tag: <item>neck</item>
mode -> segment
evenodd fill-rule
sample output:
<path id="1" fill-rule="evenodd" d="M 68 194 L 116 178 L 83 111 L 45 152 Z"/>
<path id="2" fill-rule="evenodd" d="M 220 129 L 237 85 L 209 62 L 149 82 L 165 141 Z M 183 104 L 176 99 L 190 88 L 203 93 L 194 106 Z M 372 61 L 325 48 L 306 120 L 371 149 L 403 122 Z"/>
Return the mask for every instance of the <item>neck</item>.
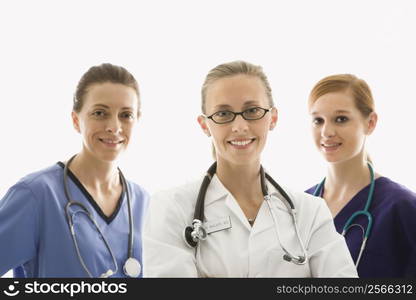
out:
<path id="1" fill-rule="evenodd" d="M 73 159 L 69 167 L 69 168 L 76 176 L 82 184 L 94 190 L 101 191 L 107 191 L 112 189 L 120 184 L 119 175 L 117 167 L 115 162 L 107 162 L 99 160 L 95 157 L 89 154 L 87 151 L 83 150 Z"/>
<path id="2" fill-rule="evenodd" d="M 339 163 L 333 163 L 329 165 L 326 179 L 325 184 L 325 195 L 332 194 L 336 191 L 337 194 L 341 194 L 347 192 L 347 191 L 355 193 L 362 189 L 370 183 L 370 172 L 367 163 L 364 158 L 364 155 L 357 155 L 357 156 L 347 161 Z"/>
<path id="3" fill-rule="evenodd" d="M 217 175 L 220 180 L 227 189 L 233 194 L 236 199 L 253 199 L 253 202 L 258 202 L 259 192 L 261 195 L 260 170 L 260 160 L 250 164 L 240 165 L 229 164 L 231 163 L 219 159 L 217 163 Z"/>

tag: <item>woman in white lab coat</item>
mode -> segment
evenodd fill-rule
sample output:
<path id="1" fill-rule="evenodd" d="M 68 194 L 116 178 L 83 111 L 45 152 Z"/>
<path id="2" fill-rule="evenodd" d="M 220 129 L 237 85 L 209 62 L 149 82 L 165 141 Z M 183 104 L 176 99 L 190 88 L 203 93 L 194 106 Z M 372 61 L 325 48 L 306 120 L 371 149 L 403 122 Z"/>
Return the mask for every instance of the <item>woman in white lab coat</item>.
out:
<path id="1" fill-rule="evenodd" d="M 266 143 L 268 132 L 274 128 L 278 119 L 267 78 L 260 67 L 241 61 L 237 61 L 220 65 L 211 70 L 207 76 L 202 89 L 202 115 L 198 117 L 199 124 L 205 134 L 213 139 L 215 162 L 204 178 L 195 182 L 157 193 L 151 199 L 150 209 L 144 232 L 144 276 L 151 277 L 356 277 L 357 273 L 343 237 L 336 232 L 330 212 L 323 200 L 303 193 L 280 188 L 264 171 L 260 162 L 261 153 Z"/>

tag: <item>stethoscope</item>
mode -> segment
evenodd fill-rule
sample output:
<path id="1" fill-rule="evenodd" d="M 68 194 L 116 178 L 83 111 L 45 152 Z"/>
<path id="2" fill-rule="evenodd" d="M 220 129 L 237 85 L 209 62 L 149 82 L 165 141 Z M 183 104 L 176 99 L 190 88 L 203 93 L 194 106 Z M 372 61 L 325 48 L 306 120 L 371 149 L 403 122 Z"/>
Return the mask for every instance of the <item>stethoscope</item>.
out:
<path id="1" fill-rule="evenodd" d="M 102 278 L 106 278 L 118 273 L 118 265 L 112 249 L 93 216 L 85 205 L 79 202 L 72 200 L 69 190 L 67 181 L 68 173 L 68 169 L 70 164 L 76 155 L 75 155 L 65 164 L 63 180 L 65 194 L 68 201 L 65 207 L 65 210 L 68 224 L 70 228 L 72 238 L 77 254 L 79 260 L 82 266 L 91 279 L 93 276 L 86 265 L 80 252 L 75 233 L 73 221 L 73 217 L 78 213 L 83 213 L 88 217 L 101 237 L 106 247 L 112 258 L 114 269 L 115 270 L 109 269 L 104 273 L 99 276 Z M 130 192 L 126 182 L 125 178 L 120 169 L 119 168 L 120 179 L 122 184 L 123 194 L 127 194 L 127 199 L 129 222 L 129 234 L 128 257 L 124 264 L 123 269 L 126 276 L 133 277 L 139 277 L 141 270 L 141 266 L 138 260 L 133 257 L 133 247 L 134 233 L 132 212 L 131 205 Z M 72 213 L 68 210 L 72 206 L 78 206 L 83 210 L 78 210 Z"/>
<path id="2" fill-rule="evenodd" d="M 264 199 L 266 202 L 271 213 L 274 223 L 278 240 L 284 252 L 283 259 L 289 262 L 292 262 L 298 265 L 302 265 L 308 263 L 308 258 L 306 250 L 300 237 L 296 217 L 296 211 L 292 201 L 285 191 L 273 180 L 271 176 L 264 172 L 263 167 L 260 168 L 261 186 Z M 285 200 L 284 202 L 292 218 L 296 235 L 303 253 L 298 256 L 291 254 L 282 244 L 279 236 L 277 219 L 271 206 L 271 196 L 269 195 L 266 183 L 266 179 L 278 190 Z M 188 246 L 194 248 L 198 246 L 200 241 L 206 240 L 208 234 L 203 224 L 204 220 L 204 201 L 208 186 L 210 183 L 216 171 L 217 163 L 215 162 L 208 170 L 204 178 L 199 191 L 195 208 L 193 220 L 191 226 L 187 226 L 184 230 L 184 240 Z"/>
<path id="3" fill-rule="evenodd" d="M 342 231 L 342 235 L 345 236 L 348 231 L 351 227 L 357 226 L 362 229 L 363 233 L 363 239 L 355 266 L 358 267 L 361 257 L 366 246 L 367 241 L 370 235 L 371 230 L 373 222 L 373 218 L 369 210 L 373 197 L 375 185 L 373 166 L 368 162 L 367 163 L 370 173 L 370 188 L 367 200 L 364 209 L 357 211 L 351 215 L 345 224 Z M 368 220 L 366 231 L 362 226 L 358 224 L 352 224 L 353 222 L 359 215 L 363 215 L 367 217 L 367 222 Z M 317 187 L 314 192 L 314 196 L 322 196 L 322 189 L 325 182 L 325 177 Z"/>

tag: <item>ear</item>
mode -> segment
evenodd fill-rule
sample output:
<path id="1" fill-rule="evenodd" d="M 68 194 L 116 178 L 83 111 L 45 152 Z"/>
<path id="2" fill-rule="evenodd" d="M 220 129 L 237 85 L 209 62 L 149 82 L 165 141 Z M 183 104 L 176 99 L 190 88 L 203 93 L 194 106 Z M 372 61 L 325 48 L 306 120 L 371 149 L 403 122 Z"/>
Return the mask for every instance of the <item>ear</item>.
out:
<path id="1" fill-rule="evenodd" d="M 274 107 L 273 107 L 270 113 L 271 113 L 271 120 L 269 128 L 269 130 L 273 130 L 275 127 L 278 120 L 278 112 L 276 108 Z"/>
<path id="2" fill-rule="evenodd" d="M 378 116 L 376 112 L 371 112 L 367 120 L 367 135 L 370 135 L 374 130 L 377 124 L 378 118 Z"/>
<path id="3" fill-rule="evenodd" d="M 71 115 L 73 124 L 74 127 L 77 132 L 80 133 L 80 128 L 78 114 L 76 112 L 72 111 Z"/>
<path id="4" fill-rule="evenodd" d="M 201 115 L 199 116 L 198 116 L 197 120 L 201 128 L 208 137 L 212 136 L 211 135 L 208 127 L 206 123 L 206 117 Z"/>

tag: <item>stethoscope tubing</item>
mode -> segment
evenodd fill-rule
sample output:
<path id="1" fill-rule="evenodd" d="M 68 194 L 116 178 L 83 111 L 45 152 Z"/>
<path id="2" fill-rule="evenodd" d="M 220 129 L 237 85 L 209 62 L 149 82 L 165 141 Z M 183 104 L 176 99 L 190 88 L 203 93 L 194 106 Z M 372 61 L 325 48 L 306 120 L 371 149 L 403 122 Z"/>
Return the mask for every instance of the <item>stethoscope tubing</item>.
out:
<path id="1" fill-rule="evenodd" d="M 261 187 L 264 199 L 268 206 L 274 221 L 276 233 L 280 244 L 285 253 L 284 258 L 285 260 L 294 262 L 294 263 L 299 265 L 306 264 L 308 260 L 307 253 L 302 240 L 298 229 L 295 206 L 290 198 L 287 194 L 273 178 L 265 172 L 262 166 L 260 167 Z M 267 189 L 266 179 L 275 187 L 282 196 L 288 205 L 286 205 L 292 217 L 296 235 L 303 252 L 303 256 L 293 256 L 282 244 L 278 230 L 278 223 L 270 203 L 271 199 Z M 208 170 L 201 184 L 197 198 L 192 225 L 185 228 L 184 235 L 185 241 L 189 247 L 196 247 L 196 252 L 198 248 L 200 240 L 205 240 L 206 236 L 206 232 L 202 225 L 205 220 L 204 213 L 204 200 L 209 185 L 216 171 L 217 164 L 215 161 Z"/>
<path id="2" fill-rule="evenodd" d="M 353 226 L 353 222 L 361 215 L 365 216 L 367 219 L 367 226 L 363 238 L 363 242 L 362 242 L 355 266 L 358 267 L 360 261 L 363 253 L 366 246 L 367 241 L 370 236 L 372 228 L 373 222 L 373 217 L 369 210 L 372 203 L 374 193 L 375 185 L 374 171 L 372 166 L 368 161 L 367 163 L 370 174 L 370 188 L 366 203 L 363 210 L 356 211 L 349 217 L 343 227 L 342 231 L 342 235 L 345 236 L 348 232 L 349 229 Z M 325 183 L 325 177 L 320 184 L 316 188 L 313 195 L 316 196 L 322 196 L 322 189 Z"/>
<path id="3" fill-rule="evenodd" d="M 93 277 L 91 273 L 85 263 L 80 252 L 75 233 L 73 221 L 73 216 L 80 212 L 86 214 L 87 216 L 94 225 L 95 228 L 100 235 L 106 247 L 112 258 L 115 270 L 110 273 L 114 274 L 118 272 L 118 265 L 114 254 L 107 240 L 103 234 L 98 224 L 93 216 L 85 205 L 80 202 L 74 201 L 71 196 L 69 191 L 68 184 L 68 174 L 69 166 L 72 161 L 76 155 L 72 156 L 64 167 L 64 177 L 63 175 L 64 191 L 65 195 L 68 201 L 65 207 L 65 212 L 67 221 L 78 258 L 84 270 L 85 270 L 89 277 Z M 128 209 L 129 226 L 128 249 L 128 259 L 133 258 L 133 244 L 134 230 L 132 213 L 130 193 L 126 180 L 120 169 L 119 172 L 122 185 L 123 193 L 126 193 Z M 71 214 L 70 207 L 75 205 L 80 207 L 82 210 L 75 212 Z M 106 275 L 106 272 L 100 276 L 102 277 Z"/>
<path id="4" fill-rule="evenodd" d="M 115 271 L 112 272 L 116 273 L 118 272 L 118 265 L 116 261 L 116 259 L 112 250 L 107 240 L 103 234 L 99 226 L 94 218 L 90 215 L 88 211 L 82 210 L 77 211 L 75 212 L 70 216 L 69 208 L 73 205 L 78 205 L 79 207 L 81 203 L 73 202 L 68 202 L 66 206 L 66 213 L 69 220 L 71 235 L 77 254 L 79 260 L 85 271 L 86 271 L 90 278 L 94 277 L 93 276 L 86 265 L 86 264 L 80 252 L 75 233 L 73 221 L 73 216 L 77 214 L 78 213 L 82 213 L 86 214 L 92 223 L 94 224 L 95 228 L 100 235 L 106 247 L 112 258 L 113 263 L 115 267 Z"/>
<path id="5" fill-rule="evenodd" d="M 289 210 L 294 224 L 295 230 L 296 235 L 302 250 L 303 256 L 299 256 L 293 255 L 290 251 L 285 248 L 281 240 L 280 239 L 280 235 L 278 221 L 277 217 L 275 215 L 271 202 L 271 196 L 267 196 L 263 199 L 265 200 L 267 204 L 273 220 L 277 238 L 280 245 L 283 251 L 285 252 L 284 259 L 288 261 L 292 261 L 294 263 L 298 265 L 303 265 L 307 263 L 308 261 L 308 257 L 307 252 L 301 239 L 300 234 L 298 228 L 296 217 L 293 210 Z"/>

